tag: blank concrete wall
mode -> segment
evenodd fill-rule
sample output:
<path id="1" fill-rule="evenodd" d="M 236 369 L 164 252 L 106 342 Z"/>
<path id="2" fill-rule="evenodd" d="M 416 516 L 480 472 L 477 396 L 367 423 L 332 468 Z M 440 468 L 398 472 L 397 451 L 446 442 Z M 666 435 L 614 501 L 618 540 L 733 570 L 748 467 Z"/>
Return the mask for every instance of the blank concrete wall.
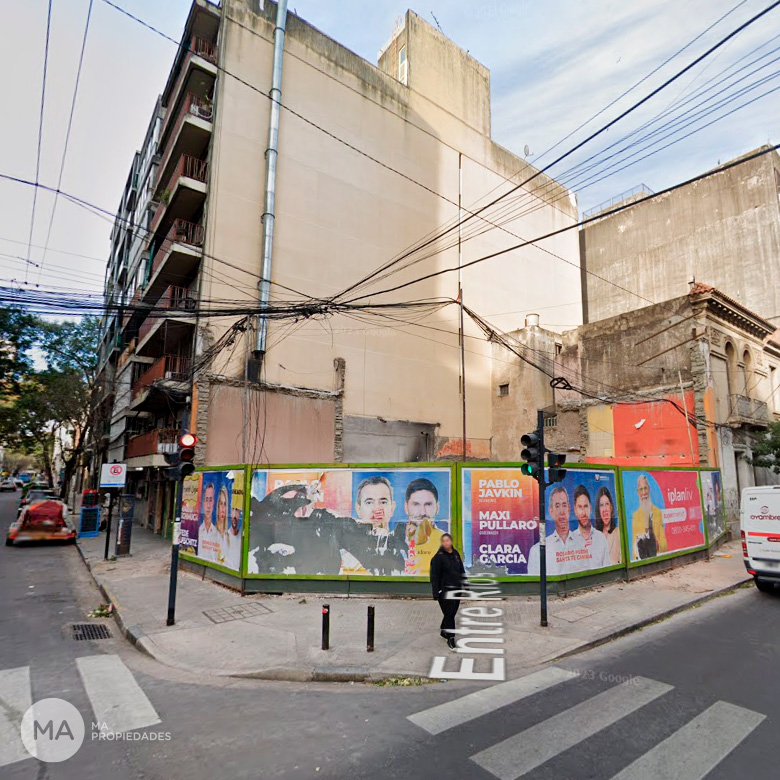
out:
<path id="1" fill-rule="evenodd" d="M 335 398 L 314 398 L 229 385 L 211 384 L 206 445 L 206 465 L 224 465 L 249 462 L 256 463 L 302 463 L 333 462 L 335 458 Z M 241 434 L 245 417 L 247 421 L 246 435 Z"/>

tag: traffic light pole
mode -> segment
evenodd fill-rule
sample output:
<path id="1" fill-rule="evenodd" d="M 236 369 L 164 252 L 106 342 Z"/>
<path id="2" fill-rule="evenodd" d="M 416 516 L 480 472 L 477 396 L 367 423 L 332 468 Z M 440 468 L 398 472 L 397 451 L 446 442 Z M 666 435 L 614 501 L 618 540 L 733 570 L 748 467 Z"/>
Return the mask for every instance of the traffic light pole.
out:
<path id="1" fill-rule="evenodd" d="M 538 487 L 540 547 L 539 551 L 540 559 L 540 624 L 543 628 L 548 626 L 547 611 L 547 575 L 546 542 L 546 508 L 545 503 L 546 499 L 545 462 L 544 431 L 544 413 L 541 409 L 537 411 L 537 428 L 539 432 L 538 462 Z"/>
<path id="2" fill-rule="evenodd" d="M 171 553 L 170 577 L 169 588 L 167 616 L 166 625 L 171 626 L 175 624 L 175 609 L 180 540 L 181 534 L 181 516 L 183 489 L 183 478 L 180 474 L 176 482 L 176 487 L 177 493 L 176 498 L 175 515 Z"/>

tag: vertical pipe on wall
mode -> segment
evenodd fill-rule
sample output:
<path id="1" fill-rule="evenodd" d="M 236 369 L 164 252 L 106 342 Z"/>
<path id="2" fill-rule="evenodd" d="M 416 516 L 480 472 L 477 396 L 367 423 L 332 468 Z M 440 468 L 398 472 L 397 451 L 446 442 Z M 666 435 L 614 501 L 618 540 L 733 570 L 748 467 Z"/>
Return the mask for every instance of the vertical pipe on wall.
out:
<path id="1" fill-rule="evenodd" d="M 272 84 L 269 95 L 271 101 L 268 140 L 268 146 L 266 152 L 266 180 L 265 209 L 263 217 L 263 234 L 261 278 L 258 284 L 259 296 L 259 306 L 261 310 L 269 303 L 275 215 L 275 197 L 279 126 L 281 102 L 282 71 L 287 12 L 287 0 L 279 0 L 277 7 L 276 27 L 274 33 L 274 42 Z M 267 319 L 261 311 L 256 319 L 254 359 L 261 360 L 266 350 L 267 330 Z"/>

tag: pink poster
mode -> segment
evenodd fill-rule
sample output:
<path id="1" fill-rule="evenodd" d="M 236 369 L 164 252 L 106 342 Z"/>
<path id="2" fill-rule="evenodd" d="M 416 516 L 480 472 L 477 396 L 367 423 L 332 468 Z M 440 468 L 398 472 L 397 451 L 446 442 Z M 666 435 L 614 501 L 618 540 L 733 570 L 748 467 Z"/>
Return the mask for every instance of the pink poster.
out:
<path id="1" fill-rule="evenodd" d="M 630 555 L 631 562 L 650 559 L 676 552 L 703 546 L 705 542 L 702 505 L 697 471 L 657 470 L 622 472 L 624 512 L 628 528 Z"/>

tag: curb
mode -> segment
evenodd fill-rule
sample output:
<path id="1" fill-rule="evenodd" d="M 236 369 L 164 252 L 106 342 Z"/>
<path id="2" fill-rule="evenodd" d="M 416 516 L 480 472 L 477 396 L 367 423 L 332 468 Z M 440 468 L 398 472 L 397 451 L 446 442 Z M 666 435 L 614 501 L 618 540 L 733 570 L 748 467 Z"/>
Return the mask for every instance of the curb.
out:
<path id="1" fill-rule="evenodd" d="M 650 617 L 641 620 L 596 639 L 589 641 L 578 647 L 547 659 L 544 663 L 551 663 L 571 657 L 595 648 L 643 629 L 653 624 L 664 621 L 676 615 L 715 599 L 738 590 L 753 581 L 753 577 L 748 576 L 744 579 L 723 588 L 715 590 L 696 599 L 669 609 Z"/>
<path id="2" fill-rule="evenodd" d="M 129 642 L 147 655 L 151 655 L 140 640 L 145 636 L 138 626 L 127 626 L 120 609 L 118 605 L 118 601 L 111 591 L 99 580 L 93 571 L 91 566 L 78 543 L 77 542 L 76 547 L 82 560 L 95 584 L 106 602 L 113 606 L 112 614 L 120 632 Z"/>
<path id="3" fill-rule="evenodd" d="M 219 674 L 199 669 L 198 674 L 215 678 L 252 679 L 282 682 L 296 682 L 373 683 L 392 678 L 415 678 L 421 676 L 417 673 L 384 671 L 378 672 L 366 667 L 321 667 L 311 668 L 278 667 L 253 671 L 241 671 Z M 544 660 L 541 665 L 554 663 L 598 647 L 710 601 L 738 590 L 754 580 L 748 576 L 743 579 L 726 587 L 712 591 L 700 597 L 629 625 L 587 642 L 571 650 Z M 115 596 L 95 575 L 79 544 L 75 544 L 80 556 L 101 594 L 113 607 L 112 613 L 120 632 L 138 651 L 164 665 L 179 669 L 184 669 L 155 648 L 153 640 L 136 625 L 127 626 Z"/>

